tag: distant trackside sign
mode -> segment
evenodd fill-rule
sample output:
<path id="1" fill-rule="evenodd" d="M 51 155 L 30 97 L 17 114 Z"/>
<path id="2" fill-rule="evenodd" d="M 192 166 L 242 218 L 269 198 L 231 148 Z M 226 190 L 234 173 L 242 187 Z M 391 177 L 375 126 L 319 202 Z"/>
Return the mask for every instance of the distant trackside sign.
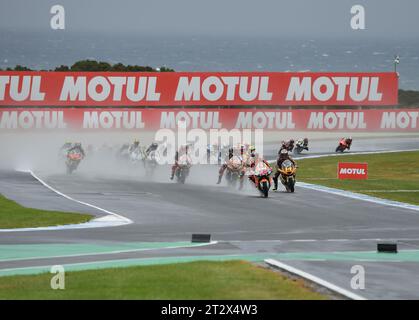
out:
<path id="1" fill-rule="evenodd" d="M 344 163 L 340 162 L 339 164 L 338 162 L 338 179 L 353 179 L 357 180 L 366 179 L 368 178 L 368 164 L 366 163 Z"/>

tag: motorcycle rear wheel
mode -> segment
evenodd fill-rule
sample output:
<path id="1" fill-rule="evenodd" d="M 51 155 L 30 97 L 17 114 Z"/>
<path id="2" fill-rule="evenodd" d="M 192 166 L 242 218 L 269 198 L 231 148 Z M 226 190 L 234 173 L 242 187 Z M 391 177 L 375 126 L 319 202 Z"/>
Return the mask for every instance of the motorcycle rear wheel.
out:
<path id="1" fill-rule="evenodd" d="M 260 191 L 261 191 L 263 197 L 266 198 L 268 197 L 269 191 L 269 187 L 267 182 L 265 181 L 266 182 L 262 182 L 262 186 Z"/>
<path id="2" fill-rule="evenodd" d="M 289 179 L 288 182 L 288 189 L 289 189 L 288 191 L 292 193 L 294 193 L 295 189 L 295 180 L 293 179 Z"/>

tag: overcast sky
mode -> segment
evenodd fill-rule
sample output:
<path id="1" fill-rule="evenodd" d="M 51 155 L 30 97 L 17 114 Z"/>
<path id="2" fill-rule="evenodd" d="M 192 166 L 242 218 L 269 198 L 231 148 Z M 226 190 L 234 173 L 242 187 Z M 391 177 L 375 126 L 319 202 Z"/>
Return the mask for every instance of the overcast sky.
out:
<path id="1" fill-rule="evenodd" d="M 162 34 L 196 35 L 205 34 L 209 35 L 244 36 L 311 36 L 315 37 L 330 36 L 355 36 L 363 32 L 362 36 L 414 37 L 419 38 L 419 1 L 414 0 L 249 0 L 54 0 L 0 0 L 0 29 L 5 30 L 9 29 L 35 31 L 50 31 L 50 7 L 55 4 L 62 4 L 66 11 L 66 32 L 98 32 L 111 33 L 115 32 L 157 35 Z M 356 4 L 363 4 L 366 10 L 366 31 L 353 31 L 350 27 L 350 8 Z"/>

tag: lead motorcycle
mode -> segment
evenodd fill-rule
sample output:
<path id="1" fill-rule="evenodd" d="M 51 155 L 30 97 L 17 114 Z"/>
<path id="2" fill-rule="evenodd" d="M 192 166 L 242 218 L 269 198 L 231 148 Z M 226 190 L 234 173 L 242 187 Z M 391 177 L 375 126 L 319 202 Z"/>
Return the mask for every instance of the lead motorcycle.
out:
<path id="1" fill-rule="evenodd" d="M 258 161 L 255 165 L 253 173 L 251 179 L 261 194 L 262 197 L 267 198 L 271 187 L 271 179 L 270 175 L 272 174 L 272 168 L 267 165 L 262 161 Z"/>
<path id="2" fill-rule="evenodd" d="M 290 160 L 286 160 L 281 164 L 281 168 L 277 168 L 280 174 L 280 179 L 282 184 L 283 184 L 287 191 L 293 193 L 295 189 L 296 175 L 296 167 Z"/>
<path id="3" fill-rule="evenodd" d="M 76 150 L 75 150 L 68 152 L 66 162 L 67 174 L 72 174 L 78 167 L 80 163 L 83 158 L 82 154 L 78 151 Z"/>

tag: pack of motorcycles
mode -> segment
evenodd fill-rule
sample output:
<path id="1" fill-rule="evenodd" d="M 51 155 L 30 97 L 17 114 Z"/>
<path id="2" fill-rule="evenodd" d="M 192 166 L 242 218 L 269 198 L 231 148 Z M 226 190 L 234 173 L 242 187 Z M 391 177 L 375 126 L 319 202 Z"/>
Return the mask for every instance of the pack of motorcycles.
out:
<path id="1" fill-rule="evenodd" d="M 249 157 L 248 150 L 242 148 L 242 152 L 231 157 L 227 156 L 225 161 L 226 169 L 226 179 L 229 186 L 235 188 L 240 180 L 244 178 L 243 175 L 247 175 L 252 182 L 259 191 L 262 197 L 268 197 L 269 191 L 272 185 L 272 167 L 263 160 L 258 161 Z M 151 176 L 159 164 L 159 152 L 167 152 L 167 150 L 158 150 L 157 145 L 153 144 L 155 148 L 150 147 L 146 148 L 139 146 L 133 149 L 129 144 L 125 144 L 116 152 L 118 160 L 128 161 L 133 164 L 142 164 L 148 176 Z M 71 144 L 67 143 L 60 149 L 60 157 L 65 158 L 66 170 L 67 174 L 72 174 L 78 167 L 85 156 L 85 151 L 80 147 L 80 151 Z M 276 176 L 279 177 L 282 184 L 287 192 L 294 192 L 295 188 L 296 176 L 297 168 L 293 161 L 285 160 L 277 170 Z M 178 183 L 185 183 L 187 177 L 192 165 L 191 160 L 187 154 L 183 154 L 178 158 L 176 162 L 174 175 Z M 278 154 L 284 149 L 297 155 L 301 153 L 305 150 L 308 151 L 308 138 L 300 139 L 295 143 L 293 139 L 287 141 L 283 141 Z M 219 165 L 222 161 L 222 154 L 227 154 L 228 147 L 221 150 L 208 146 L 207 151 L 208 161 L 212 157 L 216 157 Z M 352 138 L 344 138 L 340 140 L 335 152 L 343 152 L 348 149 L 349 150 L 352 143 Z M 92 152 L 90 145 L 87 154 Z"/>

